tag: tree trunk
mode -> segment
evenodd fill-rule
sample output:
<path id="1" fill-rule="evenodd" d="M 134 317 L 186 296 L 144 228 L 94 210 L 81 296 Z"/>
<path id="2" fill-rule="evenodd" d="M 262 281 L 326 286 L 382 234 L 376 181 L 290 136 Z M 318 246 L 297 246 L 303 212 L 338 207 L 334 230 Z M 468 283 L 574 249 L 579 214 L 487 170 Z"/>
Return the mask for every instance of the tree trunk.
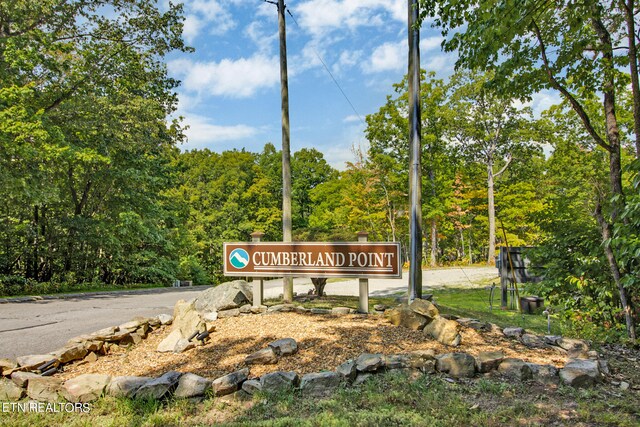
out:
<path id="1" fill-rule="evenodd" d="M 315 289 L 315 293 L 318 297 L 322 297 L 324 293 L 324 289 L 326 285 L 327 281 L 327 278 L 311 278 L 312 284 L 313 284 Z"/>
<path id="2" fill-rule="evenodd" d="M 636 158 L 640 158 L 640 84 L 638 74 L 638 67 L 637 48 L 635 40 L 635 19 L 634 0 L 627 0 L 625 5 L 624 0 L 619 1 L 626 17 L 628 44 L 629 48 L 628 53 L 630 68 L 631 83 L 633 98 L 633 107 L 634 127 L 636 154 Z"/>
<path id="3" fill-rule="evenodd" d="M 487 188 L 488 210 L 489 232 L 488 252 L 487 259 L 487 265 L 495 265 L 495 246 L 496 242 L 495 231 L 495 215 L 494 192 L 493 162 L 489 161 L 487 165 L 487 169 L 488 177 L 487 182 L 488 190 Z"/>
<path id="4" fill-rule="evenodd" d="M 437 223 L 435 217 L 431 220 L 430 241 L 431 239 L 430 256 L 430 267 L 436 267 L 437 265 Z"/>
<path id="5" fill-rule="evenodd" d="M 631 303 L 631 298 L 627 295 L 627 291 L 623 285 L 621 280 L 622 276 L 614 253 L 609 243 L 611 236 L 611 225 L 605 219 L 602 212 L 601 203 L 599 199 L 596 204 L 596 208 L 594 214 L 601 229 L 602 237 L 604 244 L 605 253 L 614 281 L 619 292 L 620 301 L 625 315 L 625 322 L 628 335 L 632 340 L 636 339 L 634 320 L 634 315 Z"/>

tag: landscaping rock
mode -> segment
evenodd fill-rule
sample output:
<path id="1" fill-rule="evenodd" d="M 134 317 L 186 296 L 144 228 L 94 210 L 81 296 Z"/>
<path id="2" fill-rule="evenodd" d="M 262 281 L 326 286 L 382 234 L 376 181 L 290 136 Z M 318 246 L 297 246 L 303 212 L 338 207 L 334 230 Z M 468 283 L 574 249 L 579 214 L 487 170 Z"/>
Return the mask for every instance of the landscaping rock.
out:
<path id="1" fill-rule="evenodd" d="M 538 382 L 544 384 L 557 384 L 559 381 L 558 370 L 555 366 L 551 365 L 541 365 L 532 363 L 528 363 L 528 365 L 532 371 L 533 379 Z"/>
<path id="2" fill-rule="evenodd" d="M 355 379 L 352 384 L 354 386 L 358 386 L 362 384 L 374 376 L 373 375 L 372 373 L 359 373 Z"/>
<path id="3" fill-rule="evenodd" d="M 427 320 L 432 319 L 439 315 L 439 311 L 434 304 L 427 300 L 415 298 L 409 306 L 411 310 L 427 318 Z"/>
<path id="4" fill-rule="evenodd" d="M 174 396 L 180 398 L 190 398 L 202 396 L 212 387 L 212 381 L 192 373 L 185 373 L 180 377 L 177 388 L 174 393 Z"/>
<path id="5" fill-rule="evenodd" d="M 217 320 L 218 318 L 218 313 L 217 311 L 214 311 L 206 313 L 202 316 L 205 322 L 213 322 Z"/>
<path id="6" fill-rule="evenodd" d="M 206 327 L 205 322 L 200 313 L 196 309 L 196 304 L 194 300 L 189 301 L 179 300 L 174 307 L 174 311 L 172 327 L 172 331 L 180 331 L 181 337 L 187 339 L 196 331 L 203 332 Z"/>
<path id="7" fill-rule="evenodd" d="M 70 362 L 70 361 L 79 360 L 83 358 L 89 353 L 84 344 L 76 344 L 76 345 L 64 347 L 51 353 L 49 360 L 56 358 L 63 364 Z"/>
<path id="8" fill-rule="evenodd" d="M 171 352 L 175 349 L 178 342 L 183 338 L 181 332 L 178 330 L 173 330 L 168 336 L 163 339 L 158 346 L 156 351 L 161 352 Z"/>
<path id="9" fill-rule="evenodd" d="M 476 367 L 478 372 L 482 373 L 486 373 L 491 371 L 496 370 L 504 358 L 504 353 L 500 351 L 491 351 L 487 352 L 480 352 L 476 359 Z"/>
<path id="10" fill-rule="evenodd" d="M 456 378 L 465 377 L 472 378 L 475 374 L 475 361 L 474 357 L 466 353 L 448 353 L 443 355 L 436 357 L 436 369 L 440 372 L 448 373 L 450 375 Z"/>
<path id="11" fill-rule="evenodd" d="M 504 376 L 513 379 L 523 381 L 529 380 L 533 378 L 533 372 L 529 364 L 520 359 L 514 358 L 505 358 L 500 364 L 498 368 L 498 372 Z"/>
<path id="12" fill-rule="evenodd" d="M 28 370 L 33 370 L 42 365 L 50 361 L 55 358 L 49 354 L 43 355 L 30 355 L 18 357 L 16 360 L 19 366 Z"/>
<path id="13" fill-rule="evenodd" d="M 373 306 L 374 310 L 379 311 L 383 311 L 387 309 L 387 306 L 383 304 L 376 304 Z"/>
<path id="14" fill-rule="evenodd" d="M 566 338 L 562 337 L 557 341 L 557 345 L 563 349 L 569 352 L 573 351 L 576 352 L 585 352 L 585 353 L 589 351 L 589 345 L 585 341 L 577 339 Z"/>
<path id="15" fill-rule="evenodd" d="M 203 313 L 232 309 L 237 308 L 246 304 L 251 304 L 253 297 L 252 285 L 243 280 L 235 280 L 235 281 L 223 283 L 217 286 L 208 289 L 202 292 L 195 300 L 195 308 L 198 312 Z"/>
<path id="16" fill-rule="evenodd" d="M 144 324 L 148 324 L 148 319 L 138 318 L 122 324 L 118 326 L 119 330 L 121 331 L 125 330 L 129 332 L 134 332 L 140 327 Z"/>
<path id="17" fill-rule="evenodd" d="M 351 310 L 350 308 L 346 307 L 334 307 L 333 309 L 332 307 L 331 313 L 335 315 L 343 315 L 350 314 Z"/>
<path id="18" fill-rule="evenodd" d="M 319 373 L 311 373 L 303 376 L 300 383 L 300 388 L 303 394 L 314 397 L 326 397 L 330 395 L 340 387 L 343 378 L 338 372 L 323 372 Z"/>
<path id="19" fill-rule="evenodd" d="M 18 365 L 17 361 L 12 359 L 11 359 L 4 358 L 0 359 L 0 374 L 4 375 L 5 370 L 6 371 L 10 371 L 18 367 Z"/>
<path id="20" fill-rule="evenodd" d="M 116 334 L 118 330 L 118 327 L 108 327 L 92 333 L 90 336 L 92 339 L 100 341 L 104 341 Z"/>
<path id="21" fill-rule="evenodd" d="M 180 339 L 179 339 L 175 346 L 173 350 L 174 353 L 181 353 L 188 350 L 192 349 L 196 347 L 196 343 L 188 341 L 187 339 L 182 338 Z"/>
<path id="22" fill-rule="evenodd" d="M 241 389 L 245 392 L 251 395 L 252 395 L 256 392 L 261 390 L 262 388 L 261 384 L 259 379 L 252 379 L 246 381 L 242 383 L 242 385 Z"/>
<path id="23" fill-rule="evenodd" d="M 532 334 L 524 334 L 520 337 L 520 341 L 526 346 L 532 348 L 543 348 L 547 346 L 544 339 L 542 337 Z"/>
<path id="24" fill-rule="evenodd" d="M 55 402 L 61 400 L 60 391 L 62 388 L 62 380 L 52 377 L 43 377 L 39 376 L 34 378 L 29 379 L 27 387 L 27 394 L 32 400 L 47 402 Z"/>
<path id="25" fill-rule="evenodd" d="M 390 322 L 391 323 L 396 326 L 402 326 L 414 330 L 422 330 L 427 323 L 428 319 L 409 308 L 407 304 L 402 304 L 384 313 Z"/>
<path id="26" fill-rule="evenodd" d="M 554 346 L 558 346 L 558 342 L 563 338 L 561 336 L 553 335 L 545 335 L 543 339 L 546 344 Z"/>
<path id="27" fill-rule="evenodd" d="M 517 338 L 521 337 L 524 333 L 524 329 L 519 327 L 508 327 L 503 329 L 503 334 L 507 337 L 513 338 Z"/>
<path id="28" fill-rule="evenodd" d="M 600 381 L 601 378 L 598 363 L 597 361 L 588 359 L 574 359 L 567 363 L 564 368 L 560 369 L 559 376 L 564 384 L 574 387 L 589 387 Z"/>
<path id="29" fill-rule="evenodd" d="M 446 319 L 438 315 L 429 323 L 423 328 L 423 333 L 432 337 L 441 343 L 450 346 L 458 346 L 460 343 L 462 338 L 460 334 L 460 325 L 455 321 Z"/>
<path id="30" fill-rule="evenodd" d="M 356 360 L 356 368 L 358 372 L 374 372 L 379 369 L 384 367 L 384 356 L 381 354 L 376 354 L 362 353 Z"/>
<path id="31" fill-rule="evenodd" d="M 258 351 L 250 355 L 245 358 L 245 364 L 275 364 L 278 362 L 278 358 L 273 348 L 269 347 Z"/>
<path id="32" fill-rule="evenodd" d="M 175 389 L 182 374 L 180 372 L 170 371 L 159 377 L 151 380 L 142 385 L 135 393 L 135 398 L 143 400 L 154 399 L 159 400 L 168 395 Z"/>
<path id="33" fill-rule="evenodd" d="M 136 376 L 119 376 L 117 377 L 112 377 L 111 380 L 106 389 L 106 394 L 115 397 L 119 397 L 132 398 L 136 393 L 140 387 L 152 380 L 150 377 Z"/>
<path id="34" fill-rule="evenodd" d="M 222 310 L 218 312 L 218 318 L 225 318 L 236 317 L 240 315 L 240 310 L 237 308 L 232 309 Z"/>
<path id="35" fill-rule="evenodd" d="M 313 308 L 310 310 L 311 314 L 331 314 L 331 310 L 318 308 Z"/>
<path id="36" fill-rule="evenodd" d="M 350 359 L 342 364 L 336 368 L 336 372 L 341 375 L 345 381 L 349 382 L 353 382 L 357 376 L 357 372 L 356 363 L 354 360 Z"/>
<path id="37" fill-rule="evenodd" d="M 215 396 L 222 396 L 230 394 L 235 392 L 240 389 L 242 385 L 247 379 L 249 374 L 249 368 L 245 368 L 240 370 L 216 379 L 212 382 L 212 386 Z"/>
<path id="38" fill-rule="evenodd" d="M 80 402 L 82 403 L 91 402 L 99 398 L 104 392 L 107 386 L 110 381 L 111 377 L 107 375 L 93 374 L 84 374 L 68 380 L 64 384 L 61 390 L 61 394 L 67 401 L 75 403 Z"/>
<path id="39" fill-rule="evenodd" d="M 465 327 L 481 332 L 486 331 L 490 331 L 492 328 L 491 324 L 477 320 L 477 319 L 462 318 L 456 320 L 459 324 Z"/>
<path id="40" fill-rule="evenodd" d="M 297 342 L 292 338 L 283 338 L 285 339 L 280 339 L 272 342 L 267 345 L 272 348 L 277 356 L 281 356 L 295 354 L 298 350 Z"/>
<path id="41" fill-rule="evenodd" d="M 251 304 L 246 304 L 240 307 L 239 308 L 239 312 L 242 314 L 250 314 L 251 312 Z"/>
<path id="42" fill-rule="evenodd" d="M 0 378 L 0 402 L 13 401 L 19 400 L 23 397 L 25 393 L 24 389 L 20 387 L 14 382 L 8 379 L 4 378 Z"/>
<path id="43" fill-rule="evenodd" d="M 418 369 L 425 373 L 431 373 L 435 372 L 436 368 L 436 363 L 435 352 L 430 349 L 428 350 L 418 350 L 411 352 L 407 354 L 408 360 L 409 368 L 413 368 Z"/>
<path id="44" fill-rule="evenodd" d="M 274 393 L 284 391 L 298 386 L 299 378 L 296 372 L 291 371 L 289 372 L 277 371 L 263 375 L 260 380 L 262 390 L 269 393 Z"/>
<path id="45" fill-rule="evenodd" d="M 163 313 L 163 314 L 158 315 L 157 318 L 161 325 L 168 325 L 172 324 L 173 320 L 173 316 L 172 315 Z"/>
<path id="46" fill-rule="evenodd" d="M 405 355 L 396 354 L 398 355 L 387 355 L 383 356 L 383 360 L 385 368 L 389 370 L 396 369 L 403 369 L 410 368 L 409 357 Z"/>
<path id="47" fill-rule="evenodd" d="M 40 378 L 40 375 L 30 372 L 15 371 L 11 375 L 11 380 L 18 386 L 22 388 L 27 388 L 28 382 L 31 378 Z"/>
<path id="48" fill-rule="evenodd" d="M 264 305 L 259 305 L 261 306 L 254 307 L 252 306 L 250 310 L 251 310 L 251 313 L 255 314 L 259 314 L 267 312 L 268 308 L 268 307 Z"/>

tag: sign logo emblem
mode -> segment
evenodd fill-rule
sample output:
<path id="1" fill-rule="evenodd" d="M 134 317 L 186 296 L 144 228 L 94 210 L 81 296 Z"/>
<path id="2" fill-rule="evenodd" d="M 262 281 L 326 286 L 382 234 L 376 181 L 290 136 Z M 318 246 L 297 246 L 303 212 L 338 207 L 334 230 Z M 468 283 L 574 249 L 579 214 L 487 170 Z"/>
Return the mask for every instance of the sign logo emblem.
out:
<path id="1" fill-rule="evenodd" d="M 229 261 L 232 266 L 237 269 L 242 269 L 246 267 L 249 263 L 249 255 L 245 249 L 237 248 L 230 253 L 229 257 Z"/>

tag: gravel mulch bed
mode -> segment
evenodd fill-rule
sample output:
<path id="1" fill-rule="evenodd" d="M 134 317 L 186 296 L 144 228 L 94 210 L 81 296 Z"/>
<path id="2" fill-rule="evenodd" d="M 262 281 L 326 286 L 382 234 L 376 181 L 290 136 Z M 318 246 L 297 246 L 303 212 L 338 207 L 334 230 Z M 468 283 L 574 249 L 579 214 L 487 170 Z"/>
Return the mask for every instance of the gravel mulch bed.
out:
<path id="1" fill-rule="evenodd" d="M 292 338 L 297 341 L 299 349 L 297 354 L 281 358 L 276 365 L 250 365 L 250 376 L 255 378 L 272 371 L 294 371 L 301 375 L 307 373 L 333 370 L 342 363 L 363 353 L 399 354 L 417 350 L 433 349 L 437 354 L 460 351 L 475 355 L 483 351 L 503 351 L 506 357 L 516 357 L 532 363 L 549 364 L 561 367 L 566 363 L 566 356 L 554 349 L 531 349 L 496 332 L 477 332 L 473 329 L 463 328 L 461 346 L 454 348 L 445 346 L 417 331 L 391 325 L 382 316 L 342 315 L 317 315 L 288 312 L 259 315 L 243 315 L 239 317 L 219 319 L 215 322 L 216 329 L 207 344 L 180 354 L 155 352 L 160 341 L 171 331 L 171 326 L 164 327 L 152 333 L 141 343 L 129 349 L 120 349 L 91 363 L 79 362 L 65 366 L 65 371 L 57 376 L 66 379 L 87 373 L 97 373 L 115 376 L 129 375 L 158 376 L 170 370 L 193 373 L 213 379 L 245 367 L 244 360 L 247 355 L 266 347 L 268 343 L 281 338 Z"/>

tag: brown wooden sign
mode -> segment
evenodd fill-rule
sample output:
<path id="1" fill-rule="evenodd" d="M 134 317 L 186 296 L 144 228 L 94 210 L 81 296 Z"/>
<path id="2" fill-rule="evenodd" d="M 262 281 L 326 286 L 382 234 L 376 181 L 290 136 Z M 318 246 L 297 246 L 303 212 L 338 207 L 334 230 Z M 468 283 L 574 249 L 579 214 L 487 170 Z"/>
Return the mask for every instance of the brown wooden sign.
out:
<path id="1" fill-rule="evenodd" d="M 241 243 L 224 243 L 224 275 L 231 276 L 273 277 L 284 276 L 319 277 L 402 278 L 400 243 L 354 242 L 294 242 L 290 243 L 274 242 Z"/>

